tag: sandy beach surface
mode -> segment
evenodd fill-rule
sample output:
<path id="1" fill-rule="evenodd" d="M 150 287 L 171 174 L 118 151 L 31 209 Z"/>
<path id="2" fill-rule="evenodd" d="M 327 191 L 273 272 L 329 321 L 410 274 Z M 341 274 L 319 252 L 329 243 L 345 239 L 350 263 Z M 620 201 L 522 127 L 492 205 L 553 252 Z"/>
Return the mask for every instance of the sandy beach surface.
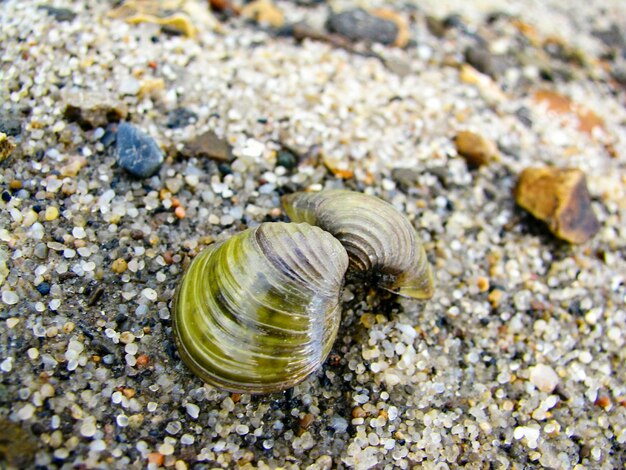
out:
<path id="1" fill-rule="evenodd" d="M 453 469 L 615 469 L 626 467 L 626 3 L 615 1 L 408 0 L 404 2 L 299 0 L 243 2 L 187 0 L 28 1 L 0 0 L 0 468 L 109 468 Z M 405 214 L 419 234 L 435 274 L 435 295 L 427 301 L 399 298 L 349 278 L 341 296 L 342 322 L 330 356 L 318 370 L 291 390 L 263 395 L 232 393 L 202 383 L 180 359 L 174 339 L 170 304 L 183 271 L 203 248 L 263 222 L 288 220 L 279 202 L 284 193 L 347 188 L 380 197 Z"/>

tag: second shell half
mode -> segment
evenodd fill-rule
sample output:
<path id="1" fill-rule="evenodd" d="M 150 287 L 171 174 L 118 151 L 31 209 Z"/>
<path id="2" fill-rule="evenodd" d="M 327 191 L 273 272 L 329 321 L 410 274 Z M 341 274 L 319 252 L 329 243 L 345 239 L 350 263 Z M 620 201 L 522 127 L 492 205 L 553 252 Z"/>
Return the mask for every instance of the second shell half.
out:
<path id="1" fill-rule="evenodd" d="M 410 221 L 390 204 L 376 197 L 346 190 L 327 190 L 316 193 L 296 193 L 283 196 L 283 207 L 293 222 L 305 222 L 318 226 L 334 235 L 348 251 L 351 270 L 372 275 L 378 286 L 405 297 L 420 299 L 427 299 L 433 296 L 433 278 L 431 268 L 422 245 Z"/>
<path id="2" fill-rule="evenodd" d="M 339 299 L 348 262 L 346 250 L 332 235 L 308 224 L 266 223 L 238 234 L 225 242 L 208 248 L 197 256 L 188 269 L 177 291 L 174 308 L 174 329 L 181 358 L 197 375 L 208 383 L 235 392 L 265 393 L 290 388 L 304 379 L 321 365 L 330 351 L 336 336 L 340 320 Z"/>

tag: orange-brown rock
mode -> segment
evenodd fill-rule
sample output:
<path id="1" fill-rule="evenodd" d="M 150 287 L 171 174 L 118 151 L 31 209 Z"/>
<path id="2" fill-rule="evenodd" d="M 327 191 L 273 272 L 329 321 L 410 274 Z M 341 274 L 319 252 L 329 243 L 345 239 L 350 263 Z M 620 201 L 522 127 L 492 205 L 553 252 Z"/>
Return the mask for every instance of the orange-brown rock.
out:
<path id="1" fill-rule="evenodd" d="M 595 235 L 601 227 L 592 209 L 584 173 L 577 169 L 560 169 L 552 167 L 532 168 L 526 168 L 521 174 L 515 192 L 515 197 L 517 204 L 529 212 L 535 217 L 547 223 L 550 230 L 554 235 L 568 242 L 576 244 L 584 243 Z"/>
<path id="2" fill-rule="evenodd" d="M 468 131 L 461 131 L 455 136 L 454 141 L 458 154 L 464 158 L 470 166 L 478 167 L 489 163 L 500 158 L 496 145 L 491 141 L 478 134 Z"/>

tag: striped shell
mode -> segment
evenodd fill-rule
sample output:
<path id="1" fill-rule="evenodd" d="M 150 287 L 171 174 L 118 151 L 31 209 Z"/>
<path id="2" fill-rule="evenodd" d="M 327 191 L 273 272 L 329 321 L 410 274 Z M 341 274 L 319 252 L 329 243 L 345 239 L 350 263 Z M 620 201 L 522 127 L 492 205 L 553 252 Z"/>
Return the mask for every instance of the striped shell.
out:
<path id="1" fill-rule="evenodd" d="M 265 223 L 235 235 L 223 243 L 209 247 L 194 259 L 178 287 L 173 308 L 174 329 L 180 355 L 186 364 L 207 383 L 234 392 L 266 393 L 289 388 L 303 380 L 323 363 L 335 340 L 340 320 L 339 299 L 349 259 L 343 246 L 328 233 L 307 224 Z"/>
<path id="2" fill-rule="evenodd" d="M 403 296 L 419 299 L 427 299 L 433 296 L 433 275 L 423 247 L 410 221 L 390 204 L 376 197 L 345 190 L 326 190 L 316 193 L 296 193 L 283 196 L 282 203 L 289 217 L 295 222 L 305 222 L 319 227 L 335 236 L 347 250 L 350 261 L 350 270 L 365 273 L 372 276 L 379 287 Z"/>

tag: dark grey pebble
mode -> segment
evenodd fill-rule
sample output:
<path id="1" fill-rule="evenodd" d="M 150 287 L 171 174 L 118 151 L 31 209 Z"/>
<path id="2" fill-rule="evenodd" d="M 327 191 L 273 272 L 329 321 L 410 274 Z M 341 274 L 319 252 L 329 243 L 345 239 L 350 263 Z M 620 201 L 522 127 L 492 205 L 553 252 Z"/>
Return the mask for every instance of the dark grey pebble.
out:
<path id="1" fill-rule="evenodd" d="M 394 22 L 377 17 L 370 14 L 363 9 L 357 8 L 330 15 L 327 21 L 327 25 L 328 30 L 343 36 L 353 41 L 357 41 L 376 42 L 384 44 L 391 44 L 395 41 L 398 34 L 398 27 Z"/>
<path id="2" fill-rule="evenodd" d="M 517 118 L 519 119 L 522 124 L 529 128 L 531 128 L 533 123 L 532 122 L 532 114 L 530 109 L 526 107 L 522 106 L 522 107 L 518 108 L 514 113 Z"/>
<path id="3" fill-rule="evenodd" d="M 284 150 L 279 151 L 276 162 L 278 166 L 283 166 L 285 169 L 290 170 L 294 169 L 297 165 L 298 161 L 297 157 L 292 152 L 282 149 Z"/>
<path id="4" fill-rule="evenodd" d="M 10 116 L 6 115 L 0 115 L 0 132 L 12 137 L 18 136 L 21 132 L 21 125 L 20 121 Z"/>
<path id="5" fill-rule="evenodd" d="M 196 121 L 197 119 L 197 114 L 187 108 L 181 107 L 182 108 L 177 108 L 168 113 L 168 119 L 166 125 L 167 128 L 174 129 L 184 127 Z"/>
<path id="6" fill-rule="evenodd" d="M 607 46 L 614 49 L 619 49 L 622 53 L 622 55 L 626 56 L 626 33 L 620 29 L 617 25 L 613 24 L 608 30 L 599 30 L 593 31 L 593 35 L 599 39 Z"/>
<path id="7" fill-rule="evenodd" d="M 146 178 L 156 173 L 159 169 L 164 161 L 164 157 L 162 152 L 153 138 L 149 136 L 131 124 L 124 122 L 119 125 L 116 139 L 117 161 L 119 166 L 123 168 L 131 174 L 139 178 Z"/>
<path id="8" fill-rule="evenodd" d="M 72 21 L 76 16 L 75 12 L 67 8 L 61 8 L 55 7 L 48 5 L 40 5 L 39 9 L 46 11 L 48 15 L 52 16 L 58 21 Z"/>
<path id="9" fill-rule="evenodd" d="M 407 192 L 411 189 L 417 186 L 421 173 L 421 172 L 413 169 L 407 168 L 394 168 L 391 173 L 392 178 L 403 192 Z"/>
<path id="10" fill-rule="evenodd" d="M 466 62 L 479 71 L 496 79 L 504 73 L 512 64 L 510 59 L 504 55 L 494 55 L 487 50 L 479 46 L 474 47 L 468 47 L 465 52 Z"/>
<path id="11" fill-rule="evenodd" d="M 48 295 L 50 291 L 51 287 L 49 283 L 44 281 L 36 286 L 36 288 L 41 295 Z"/>

